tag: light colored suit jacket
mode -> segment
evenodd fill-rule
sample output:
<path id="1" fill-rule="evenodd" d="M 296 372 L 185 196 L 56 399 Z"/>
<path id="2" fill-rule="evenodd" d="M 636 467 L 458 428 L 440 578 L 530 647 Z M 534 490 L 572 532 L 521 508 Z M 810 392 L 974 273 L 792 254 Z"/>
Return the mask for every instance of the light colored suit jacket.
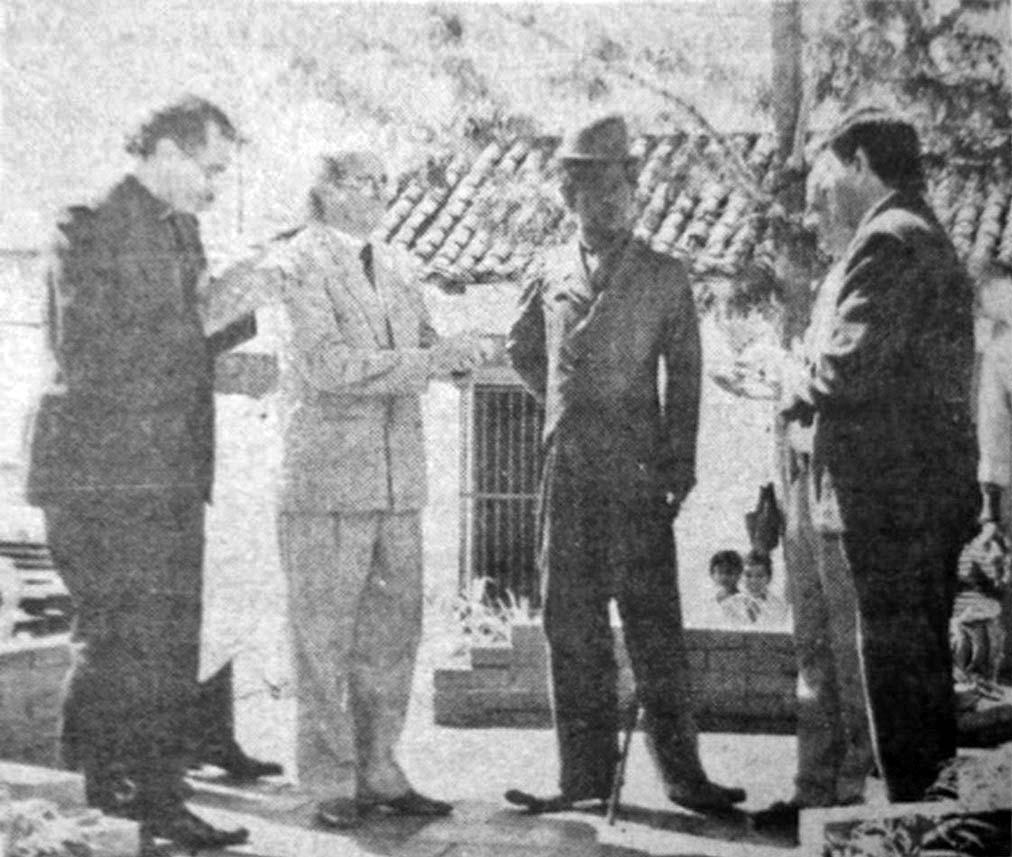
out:
<path id="1" fill-rule="evenodd" d="M 309 514 L 387 510 L 399 511 L 421 509 L 426 499 L 425 451 L 420 398 L 430 379 L 429 347 L 438 340 L 408 259 L 387 245 L 373 245 L 375 287 L 367 280 L 356 241 L 324 224 L 310 224 L 251 269 L 211 284 L 207 300 L 207 324 L 213 328 L 265 301 L 282 299 L 289 324 L 280 358 L 284 446 L 279 508 L 283 511 Z"/>

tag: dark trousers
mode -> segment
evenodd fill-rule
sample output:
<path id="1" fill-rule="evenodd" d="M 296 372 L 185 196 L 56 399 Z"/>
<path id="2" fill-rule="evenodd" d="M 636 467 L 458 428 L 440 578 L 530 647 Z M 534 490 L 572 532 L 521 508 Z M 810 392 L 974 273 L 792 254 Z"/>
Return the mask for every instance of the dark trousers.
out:
<path id="1" fill-rule="evenodd" d="M 198 763 L 205 760 L 206 756 L 220 752 L 227 751 L 235 745 L 234 717 L 233 664 L 229 662 L 199 686 L 190 739 L 193 762 Z"/>
<path id="2" fill-rule="evenodd" d="M 610 478 L 607 465 L 597 454 L 558 442 L 549 447 L 545 467 L 541 509 L 541 562 L 545 587 L 544 625 L 549 645 L 554 717 L 560 757 L 560 791 L 575 797 L 608 796 L 618 756 L 619 705 L 614 644 L 608 609 L 611 598 L 617 601 L 635 679 L 637 697 L 644 710 L 647 743 L 664 783 L 690 783 L 702 777 L 682 628 L 671 514 L 661 499 L 650 499 L 641 492 L 626 492 Z"/>
<path id="3" fill-rule="evenodd" d="M 897 528 L 882 523 L 888 517 L 873 514 L 882 504 L 868 501 L 859 511 L 850 511 L 843 544 L 853 573 L 859 612 L 859 642 L 877 764 L 884 778 L 889 799 L 894 802 L 918 801 L 935 781 L 942 765 L 956 755 L 956 716 L 949 631 L 960 548 L 973 534 L 974 494 L 971 484 L 960 496 L 933 490 L 934 508 L 921 527 Z"/>
<path id="4" fill-rule="evenodd" d="M 84 646 L 72 673 L 64 708 L 64 747 L 67 763 L 83 768 L 88 800 L 91 805 L 109 809 L 133 795 L 141 813 L 179 800 L 186 759 L 185 735 L 189 732 L 197 685 L 204 505 L 199 493 L 134 492 L 105 494 L 98 493 L 46 510 L 47 536 L 54 560 L 77 605 L 76 636 Z"/>

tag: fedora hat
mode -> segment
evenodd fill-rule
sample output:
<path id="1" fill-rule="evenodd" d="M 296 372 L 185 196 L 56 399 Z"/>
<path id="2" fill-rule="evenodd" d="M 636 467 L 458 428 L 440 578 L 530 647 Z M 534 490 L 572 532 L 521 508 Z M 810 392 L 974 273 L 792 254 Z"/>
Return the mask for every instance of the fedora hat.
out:
<path id="1" fill-rule="evenodd" d="M 618 115 L 609 115 L 569 131 L 564 137 L 557 153 L 558 160 L 563 163 L 627 163 L 637 160 L 629 151 L 629 139 L 625 119 Z"/>

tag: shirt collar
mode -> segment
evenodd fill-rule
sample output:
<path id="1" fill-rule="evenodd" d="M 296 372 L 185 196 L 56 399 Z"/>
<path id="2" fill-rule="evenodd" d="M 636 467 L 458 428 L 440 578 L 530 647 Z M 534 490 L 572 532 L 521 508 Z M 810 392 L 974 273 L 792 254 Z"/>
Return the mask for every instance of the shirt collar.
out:
<path id="1" fill-rule="evenodd" d="M 167 202 L 154 194 L 150 188 L 141 181 L 139 177 L 131 173 L 126 179 L 125 183 L 129 190 L 141 200 L 143 205 L 148 209 L 152 216 L 160 220 L 167 220 L 176 215 L 183 214 L 176 210 Z"/>
<path id="2" fill-rule="evenodd" d="M 578 237 L 577 242 L 581 255 L 586 256 L 591 256 L 599 259 L 603 259 L 607 258 L 615 253 L 623 247 L 631 237 L 631 232 L 624 231 L 616 234 L 608 243 L 596 248 L 591 247 Z"/>

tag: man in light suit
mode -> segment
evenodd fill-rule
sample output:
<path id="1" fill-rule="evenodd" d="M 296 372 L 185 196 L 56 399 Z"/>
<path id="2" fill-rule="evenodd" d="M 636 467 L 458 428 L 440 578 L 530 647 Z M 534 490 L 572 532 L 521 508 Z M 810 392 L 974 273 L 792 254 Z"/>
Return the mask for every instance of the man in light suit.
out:
<path id="1" fill-rule="evenodd" d="M 622 618 L 649 748 L 670 800 L 696 810 L 724 810 L 745 799 L 744 790 L 717 785 L 706 777 L 699 755 L 678 594 L 673 522 L 694 484 L 700 389 L 700 339 L 693 297 L 684 265 L 676 259 L 655 252 L 629 232 L 635 175 L 624 119 L 610 115 L 570 134 L 562 143 L 563 197 L 579 222 L 578 240 L 549 254 L 527 290 L 508 345 L 513 364 L 528 390 L 545 405 L 545 461 L 542 484 L 539 561 L 545 583 L 545 628 L 550 650 L 553 707 L 560 758 L 560 790 L 547 797 L 512 789 L 505 798 L 533 812 L 564 811 L 583 801 L 601 802 L 609 797 L 618 759 L 619 700 L 609 604 L 614 598 Z M 659 361 L 664 361 L 664 395 L 659 395 Z"/>
<path id="2" fill-rule="evenodd" d="M 310 197 L 311 222 L 244 274 L 227 277 L 212 286 L 210 308 L 225 306 L 223 291 L 236 297 L 228 316 L 207 318 L 211 329 L 273 295 L 283 300 L 290 329 L 280 357 L 284 442 L 279 524 L 281 559 L 288 582 L 297 693 L 297 767 L 300 786 L 318 799 L 317 821 L 331 828 L 353 828 L 373 808 L 411 815 L 446 815 L 452 806 L 414 792 L 395 759 L 394 750 L 405 721 L 422 618 L 422 549 L 420 512 L 426 500 L 426 465 L 420 397 L 432 379 L 470 370 L 481 360 L 481 342 L 471 333 L 441 340 L 433 329 L 411 265 L 391 247 L 367 240 L 383 217 L 386 179 L 380 162 L 369 152 L 349 152 L 326 158 Z"/>
<path id="3" fill-rule="evenodd" d="M 811 472 L 819 488 L 818 514 L 838 519 L 844 551 L 856 592 L 862 662 L 875 754 L 891 801 L 919 801 L 957 747 L 949 631 L 959 549 L 973 533 L 975 505 L 975 445 L 969 412 L 973 354 L 972 289 L 950 241 L 923 196 L 924 184 L 917 133 L 909 124 L 876 110 L 862 110 L 847 118 L 829 137 L 827 155 L 842 216 L 856 231 L 840 263 L 840 275 L 824 282 L 812 324 L 820 332 L 808 350 L 803 371 L 785 375 L 785 418 L 814 425 Z"/>

